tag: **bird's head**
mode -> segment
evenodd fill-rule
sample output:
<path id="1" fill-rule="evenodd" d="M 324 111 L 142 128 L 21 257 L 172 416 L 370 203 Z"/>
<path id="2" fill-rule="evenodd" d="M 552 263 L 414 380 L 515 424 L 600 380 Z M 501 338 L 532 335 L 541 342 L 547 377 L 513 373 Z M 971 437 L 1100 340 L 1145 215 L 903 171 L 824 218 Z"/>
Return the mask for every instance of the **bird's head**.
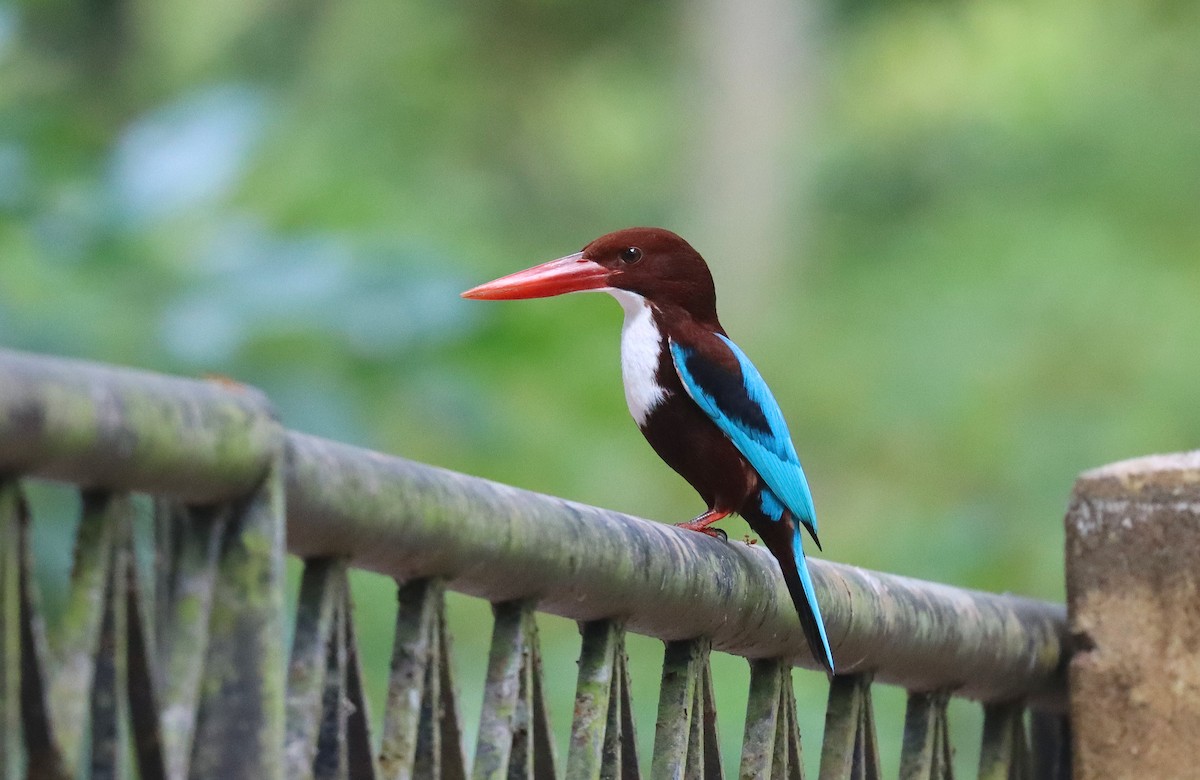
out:
<path id="1" fill-rule="evenodd" d="M 639 295 L 660 309 L 680 309 L 698 321 L 716 323 L 715 290 L 711 274 L 704 260 L 684 239 L 666 229 L 637 227 L 606 234 L 589 243 L 581 251 L 489 282 L 462 293 L 463 298 L 487 300 L 507 300 L 549 297 L 571 292 L 592 291 L 624 291 Z"/>

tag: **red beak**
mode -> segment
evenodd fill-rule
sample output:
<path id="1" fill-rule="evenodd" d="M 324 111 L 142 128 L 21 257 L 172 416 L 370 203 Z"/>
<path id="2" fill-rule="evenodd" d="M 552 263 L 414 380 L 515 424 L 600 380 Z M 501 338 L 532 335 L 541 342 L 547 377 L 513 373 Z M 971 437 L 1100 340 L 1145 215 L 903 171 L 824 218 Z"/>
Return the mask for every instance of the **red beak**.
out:
<path id="1" fill-rule="evenodd" d="M 608 286 L 609 269 L 582 256 L 580 252 L 496 279 L 461 293 L 461 297 L 482 300 L 513 300 L 548 297 L 573 292 L 602 289 Z"/>

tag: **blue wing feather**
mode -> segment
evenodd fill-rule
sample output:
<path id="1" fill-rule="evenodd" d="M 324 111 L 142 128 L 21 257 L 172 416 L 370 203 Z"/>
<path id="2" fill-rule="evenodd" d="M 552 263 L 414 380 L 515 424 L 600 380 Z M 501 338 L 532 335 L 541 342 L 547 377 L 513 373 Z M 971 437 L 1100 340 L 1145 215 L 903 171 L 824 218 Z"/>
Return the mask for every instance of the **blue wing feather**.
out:
<path id="1" fill-rule="evenodd" d="M 780 408 L 760 374 L 744 353 L 724 335 L 716 334 L 733 352 L 741 369 L 741 388 L 735 387 L 731 393 L 744 392 L 743 398 L 723 397 L 699 381 L 688 361 L 695 353 L 672 339 L 669 344 L 675 368 L 688 394 L 739 450 L 782 504 L 817 537 L 817 524 L 811 492 Z M 749 415 L 734 411 L 740 405 L 744 406 L 747 399 L 762 415 L 748 421 Z"/>
<path id="2" fill-rule="evenodd" d="M 779 520 L 787 510 L 817 538 L 816 517 L 810 490 L 781 411 L 760 374 L 742 351 L 726 337 L 717 334 L 736 358 L 741 372 L 740 382 L 715 364 L 673 340 L 669 342 L 673 363 L 687 393 L 745 457 L 767 486 L 759 492 L 760 508 L 767 517 Z M 800 594 L 789 585 L 813 652 L 831 673 L 835 669 L 832 654 L 804 554 L 800 526 L 796 524 L 789 542 Z M 772 547 L 772 552 L 782 556 L 786 551 Z"/>

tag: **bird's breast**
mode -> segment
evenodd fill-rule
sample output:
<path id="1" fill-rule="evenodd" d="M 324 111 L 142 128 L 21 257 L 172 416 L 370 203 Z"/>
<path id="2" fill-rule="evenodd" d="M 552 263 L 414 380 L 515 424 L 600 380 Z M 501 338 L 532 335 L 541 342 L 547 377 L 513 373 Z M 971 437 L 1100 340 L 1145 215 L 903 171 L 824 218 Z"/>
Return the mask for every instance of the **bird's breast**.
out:
<path id="1" fill-rule="evenodd" d="M 665 347 L 665 339 L 654 318 L 653 311 L 642 296 L 622 290 L 611 290 L 612 295 L 621 303 L 625 313 L 622 330 L 621 351 L 622 375 L 627 407 L 638 426 L 644 426 L 651 412 L 667 398 L 669 393 L 659 382 L 657 378 Z"/>

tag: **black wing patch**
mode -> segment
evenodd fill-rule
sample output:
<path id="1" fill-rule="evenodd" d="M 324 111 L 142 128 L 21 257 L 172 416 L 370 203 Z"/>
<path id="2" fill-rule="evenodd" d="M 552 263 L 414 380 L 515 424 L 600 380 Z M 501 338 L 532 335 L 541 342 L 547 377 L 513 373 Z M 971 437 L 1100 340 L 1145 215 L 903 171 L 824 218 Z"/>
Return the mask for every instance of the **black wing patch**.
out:
<path id="1" fill-rule="evenodd" d="M 740 374 L 731 372 L 717 363 L 692 350 L 688 350 L 685 358 L 687 371 L 699 389 L 709 396 L 726 416 L 749 429 L 753 429 L 767 436 L 774 436 L 773 431 L 759 404 L 751 399 Z"/>

